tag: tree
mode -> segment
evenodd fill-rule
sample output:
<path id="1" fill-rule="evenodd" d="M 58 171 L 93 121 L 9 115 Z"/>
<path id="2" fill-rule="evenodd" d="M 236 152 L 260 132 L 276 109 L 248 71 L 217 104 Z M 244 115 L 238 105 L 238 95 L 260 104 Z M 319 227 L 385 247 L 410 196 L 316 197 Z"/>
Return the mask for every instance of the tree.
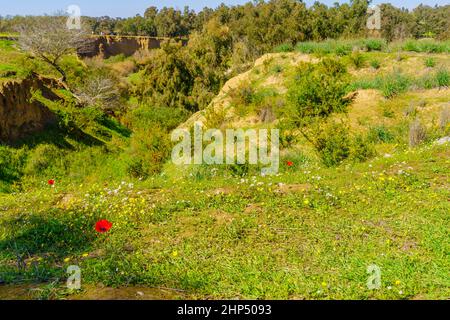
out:
<path id="1" fill-rule="evenodd" d="M 412 18 L 406 9 L 399 9 L 395 7 L 390 4 L 381 4 L 381 20 L 382 34 L 384 38 L 388 41 L 392 41 L 396 39 L 403 39 L 409 37 L 411 33 L 411 28 Z"/>
<path id="2" fill-rule="evenodd" d="M 85 45 L 87 41 L 86 33 L 84 29 L 69 29 L 66 25 L 66 18 L 61 16 L 45 16 L 43 17 L 37 17 L 25 24 L 20 25 L 17 30 L 20 32 L 19 43 L 21 48 L 33 56 L 40 59 L 54 68 L 62 77 L 61 81 L 66 85 L 67 79 L 66 73 L 61 66 L 60 62 L 62 57 L 68 54 L 74 53 L 78 49 Z"/>
<path id="3" fill-rule="evenodd" d="M 113 112 L 120 107 L 120 100 L 119 81 L 107 73 L 97 72 L 87 77 L 74 92 L 79 101 L 84 106 L 96 106 L 104 111 Z"/>
<path id="4" fill-rule="evenodd" d="M 161 49 L 155 50 L 151 52 L 151 56 L 143 71 L 143 81 L 136 85 L 135 90 L 147 103 L 156 107 L 168 107 L 186 109 L 192 111 L 196 111 L 196 103 L 190 97 L 194 81 L 184 49 L 181 43 L 172 40 L 162 43 Z"/>
<path id="5" fill-rule="evenodd" d="M 312 138 L 317 136 L 320 131 L 320 125 L 332 115 L 340 113 L 346 113 L 349 105 L 354 99 L 355 95 L 347 95 L 347 90 L 349 83 L 348 74 L 343 64 L 337 60 L 326 58 L 317 64 L 305 63 L 299 65 L 295 83 L 290 88 L 288 92 L 288 106 L 282 111 L 289 127 L 296 129 L 309 141 L 314 143 Z"/>

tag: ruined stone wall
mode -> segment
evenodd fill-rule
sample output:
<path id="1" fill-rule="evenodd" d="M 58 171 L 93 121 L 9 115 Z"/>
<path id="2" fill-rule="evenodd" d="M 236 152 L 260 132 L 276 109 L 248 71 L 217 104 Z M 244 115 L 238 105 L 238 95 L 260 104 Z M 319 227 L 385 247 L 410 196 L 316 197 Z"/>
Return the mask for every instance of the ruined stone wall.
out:
<path id="1" fill-rule="evenodd" d="M 129 56 L 140 50 L 147 50 L 160 48 L 161 44 L 166 38 L 145 37 L 119 36 L 100 36 L 91 39 L 85 46 L 78 51 L 78 54 L 83 57 L 93 57 L 101 54 L 106 58 L 117 55 L 122 54 Z M 176 39 L 185 45 L 188 41 L 185 39 Z"/>
<path id="2" fill-rule="evenodd" d="M 22 80 L 11 80 L 0 84 L 0 142 L 5 143 L 10 143 L 34 133 L 44 130 L 47 125 L 55 123 L 57 117 L 48 108 L 38 101 L 31 101 L 32 91 L 36 90 L 40 90 L 45 98 L 53 100 L 60 98 L 52 92 L 50 88 L 57 86 L 57 81 L 52 79 L 43 78 L 34 74 L 27 78 Z"/>

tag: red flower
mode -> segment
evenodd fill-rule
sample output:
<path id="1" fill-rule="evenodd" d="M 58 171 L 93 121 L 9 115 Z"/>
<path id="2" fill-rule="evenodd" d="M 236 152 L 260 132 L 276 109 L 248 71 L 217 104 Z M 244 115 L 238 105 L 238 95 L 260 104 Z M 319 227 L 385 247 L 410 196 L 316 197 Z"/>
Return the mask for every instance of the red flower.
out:
<path id="1" fill-rule="evenodd" d="M 100 233 L 104 233 L 110 230 L 112 226 L 112 223 L 107 220 L 101 220 L 97 222 L 95 226 L 96 231 Z"/>
<path id="2" fill-rule="evenodd" d="M 286 165 L 290 167 L 294 165 L 295 164 L 291 161 L 288 161 L 287 163 L 288 164 Z"/>
<path id="3" fill-rule="evenodd" d="M 55 184 L 55 180 L 54 179 L 50 179 L 49 181 L 48 179 L 48 185 L 54 186 L 53 185 Z"/>

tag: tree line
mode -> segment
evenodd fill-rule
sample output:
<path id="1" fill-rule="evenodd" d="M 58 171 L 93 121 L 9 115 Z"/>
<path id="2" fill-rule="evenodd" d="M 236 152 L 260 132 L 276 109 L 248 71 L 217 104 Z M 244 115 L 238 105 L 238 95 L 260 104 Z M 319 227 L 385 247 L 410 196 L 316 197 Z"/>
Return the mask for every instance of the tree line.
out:
<path id="1" fill-rule="evenodd" d="M 329 6 L 316 1 L 310 8 L 301 0 L 256 0 L 242 5 L 230 6 L 223 4 L 215 9 L 205 8 L 198 13 L 186 6 L 183 10 L 166 7 L 159 9 L 153 6 L 146 9 L 143 15 L 138 14 L 130 18 L 113 18 L 108 16 L 98 17 L 83 17 L 93 34 L 111 34 L 141 36 L 176 37 L 188 37 L 194 32 L 202 31 L 206 23 L 213 19 L 230 28 L 234 38 L 245 39 L 253 46 L 262 48 L 288 42 L 294 43 L 299 41 L 357 37 L 366 35 L 367 10 L 370 4 L 369 0 L 352 0 L 348 3 Z M 446 40 L 450 35 L 450 5 L 433 7 L 421 5 L 412 10 L 395 7 L 389 4 L 381 4 L 382 25 L 381 36 L 389 40 L 408 38 L 433 37 Z M 16 16 L 0 17 L 0 32 L 13 31 L 15 27 L 31 17 Z"/>

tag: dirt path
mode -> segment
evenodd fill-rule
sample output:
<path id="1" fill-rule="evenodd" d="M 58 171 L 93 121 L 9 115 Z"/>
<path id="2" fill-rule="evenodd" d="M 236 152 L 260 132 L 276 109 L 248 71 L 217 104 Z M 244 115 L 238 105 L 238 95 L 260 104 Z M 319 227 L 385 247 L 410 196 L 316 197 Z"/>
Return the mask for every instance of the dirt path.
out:
<path id="1" fill-rule="evenodd" d="M 180 299 L 185 296 L 182 292 L 174 289 L 141 287 L 142 286 L 116 288 L 104 287 L 84 286 L 83 291 L 73 295 L 60 295 L 58 289 L 54 289 L 49 298 L 50 299 L 86 300 L 171 300 Z M 25 284 L 21 285 L 0 285 L 0 300 L 22 300 L 45 299 L 43 292 L 47 290 L 45 284 Z M 62 292 L 63 288 L 60 289 Z"/>

